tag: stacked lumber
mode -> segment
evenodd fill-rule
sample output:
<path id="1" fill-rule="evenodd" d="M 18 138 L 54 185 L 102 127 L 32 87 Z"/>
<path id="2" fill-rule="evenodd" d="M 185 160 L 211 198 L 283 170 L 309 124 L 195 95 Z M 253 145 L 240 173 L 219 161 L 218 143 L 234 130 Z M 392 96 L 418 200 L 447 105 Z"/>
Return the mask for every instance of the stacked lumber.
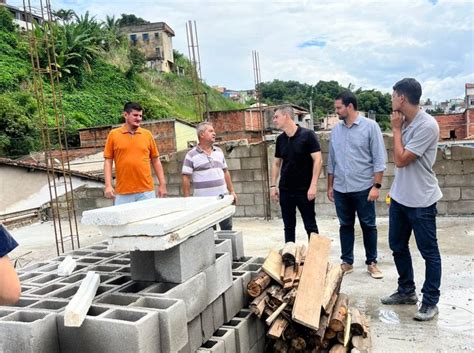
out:
<path id="1" fill-rule="evenodd" d="M 308 246 L 287 243 L 280 251 L 271 250 L 258 275 L 248 283 L 247 290 L 249 295 L 254 298 L 250 304 L 250 310 L 267 324 L 268 329 L 266 334 L 268 338 L 267 351 L 279 353 L 304 352 L 312 353 L 323 352 L 337 353 L 342 352 L 370 352 L 369 326 L 366 317 L 357 309 L 349 306 L 349 296 L 339 292 L 344 274 L 339 264 L 332 265 L 328 262 L 331 239 L 312 233 Z"/>

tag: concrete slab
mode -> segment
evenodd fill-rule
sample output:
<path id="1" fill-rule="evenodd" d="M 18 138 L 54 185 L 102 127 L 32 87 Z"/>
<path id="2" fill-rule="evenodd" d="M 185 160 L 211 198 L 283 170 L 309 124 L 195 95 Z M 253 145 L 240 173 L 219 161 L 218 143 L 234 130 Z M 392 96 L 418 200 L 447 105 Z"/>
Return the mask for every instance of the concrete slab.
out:
<path id="1" fill-rule="evenodd" d="M 137 250 L 144 251 L 160 251 L 168 249 L 181 243 L 188 238 L 208 229 L 210 224 L 215 224 L 233 215 L 235 211 L 235 206 L 227 206 L 227 207 L 218 211 L 190 224 L 176 231 L 160 236 L 153 236 L 154 229 L 152 225 L 147 225 L 146 229 L 142 228 L 139 232 L 132 232 L 138 236 L 130 236 L 110 237 L 108 249 L 112 251 L 133 251 Z M 146 236 L 139 234 L 147 234 Z"/>

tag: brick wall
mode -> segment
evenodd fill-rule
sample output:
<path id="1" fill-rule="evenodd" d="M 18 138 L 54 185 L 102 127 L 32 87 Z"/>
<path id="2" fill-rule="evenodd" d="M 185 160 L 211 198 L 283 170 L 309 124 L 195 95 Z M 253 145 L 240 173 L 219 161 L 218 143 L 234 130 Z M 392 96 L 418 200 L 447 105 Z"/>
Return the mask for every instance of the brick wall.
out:
<path id="1" fill-rule="evenodd" d="M 161 121 L 142 122 L 142 127 L 151 131 L 158 145 L 161 154 L 166 154 L 176 152 L 177 148 L 176 149 L 175 120 L 159 120 Z M 118 127 L 119 125 L 115 126 L 96 127 L 87 129 L 81 129 L 79 132 L 81 147 L 104 147 L 105 145 L 108 134 L 112 129 Z"/>
<path id="2" fill-rule="evenodd" d="M 255 111 L 240 110 L 238 111 L 220 111 L 210 112 L 210 120 L 216 132 L 217 137 L 219 141 L 227 141 L 245 139 L 252 143 L 261 141 L 261 126 L 260 111 Z"/>
<path id="3" fill-rule="evenodd" d="M 466 109 L 464 113 L 439 115 L 435 116 L 440 128 L 440 140 L 446 139 L 450 139 L 450 131 L 455 130 L 456 139 L 459 140 L 467 138 L 474 135 L 474 109 Z"/>

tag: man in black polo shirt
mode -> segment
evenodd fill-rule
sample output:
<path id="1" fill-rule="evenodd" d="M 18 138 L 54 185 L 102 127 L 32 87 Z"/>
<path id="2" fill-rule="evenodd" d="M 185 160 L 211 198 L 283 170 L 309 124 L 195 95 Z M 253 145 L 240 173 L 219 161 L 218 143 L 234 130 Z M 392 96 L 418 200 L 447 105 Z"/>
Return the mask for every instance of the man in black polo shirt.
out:
<path id="1" fill-rule="evenodd" d="M 296 208 L 300 211 L 308 237 L 312 232 L 318 233 L 318 229 L 315 216 L 315 199 L 317 191 L 317 184 L 322 165 L 320 145 L 314 131 L 299 127 L 294 121 L 294 109 L 290 106 L 283 106 L 275 111 L 273 121 L 276 127 L 284 131 L 278 136 L 276 142 L 275 157 L 272 168 L 270 189 L 271 197 L 275 202 L 279 201 L 283 218 L 285 235 L 285 242 L 295 242 Z M 277 188 L 276 181 L 280 174 L 280 180 Z"/>

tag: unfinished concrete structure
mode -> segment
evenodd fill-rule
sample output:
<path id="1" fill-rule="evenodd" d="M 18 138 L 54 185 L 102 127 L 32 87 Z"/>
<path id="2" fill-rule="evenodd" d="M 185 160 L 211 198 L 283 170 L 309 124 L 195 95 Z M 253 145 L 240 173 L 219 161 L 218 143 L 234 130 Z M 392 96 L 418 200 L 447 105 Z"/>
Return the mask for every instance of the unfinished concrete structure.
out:
<path id="1" fill-rule="evenodd" d="M 169 25 L 163 22 L 157 22 L 138 25 L 126 26 L 121 28 L 122 33 L 126 35 L 130 43 L 130 45 L 135 46 L 144 53 L 147 61 L 147 66 L 162 72 L 171 72 L 174 68 L 174 60 L 172 42 L 172 38 L 176 35 Z"/>
<path id="2" fill-rule="evenodd" d="M 31 265 L 20 271 L 23 292 L 20 301 L 12 306 L 0 307 L 0 332 L 7 332 L 0 336 L 0 351 L 15 352 L 230 352 L 263 352 L 265 338 L 262 323 L 243 308 L 248 304 L 246 285 L 261 267 L 263 258 L 247 258 L 243 256 L 242 234 L 236 231 L 214 232 L 210 227 L 216 221 L 210 221 L 202 230 L 179 233 L 180 228 L 174 227 L 168 240 L 174 245 L 157 249 L 156 245 L 145 251 L 110 251 L 105 242 L 67 253 L 76 260 L 77 266 L 70 276 L 62 277 L 57 275 L 57 268 L 65 256 Z M 114 207 L 116 214 L 111 208 L 90 212 L 85 221 L 121 227 L 148 219 L 172 219 L 173 207 L 164 215 L 162 211 L 146 213 L 133 211 L 134 205 L 138 211 L 144 211 L 139 203 Z M 79 317 L 69 320 L 67 306 L 70 300 L 80 289 L 80 283 L 86 278 L 88 271 L 93 271 L 101 278 L 92 304 L 83 317 Z M 218 208 L 230 208 L 225 200 L 215 203 Z M 75 297 L 74 307 L 79 308 L 83 305 Z M 180 201 L 171 199 L 168 203 L 180 206 Z M 69 321 L 75 325 L 83 319 L 79 327 L 69 327 Z M 147 209 L 158 210 L 147 203 Z M 122 233 L 119 237 L 135 235 Z M 88 293 L 83 300 L 92 299 Z M 148 236 L 152 238 L 160 238 L 165 236 Z M 198 207 L 193 210 L 201 214 Z M 182 224 L 187 223 L 182 217 Z M 195 224 L 203 219 L 190 223 Z"/>

